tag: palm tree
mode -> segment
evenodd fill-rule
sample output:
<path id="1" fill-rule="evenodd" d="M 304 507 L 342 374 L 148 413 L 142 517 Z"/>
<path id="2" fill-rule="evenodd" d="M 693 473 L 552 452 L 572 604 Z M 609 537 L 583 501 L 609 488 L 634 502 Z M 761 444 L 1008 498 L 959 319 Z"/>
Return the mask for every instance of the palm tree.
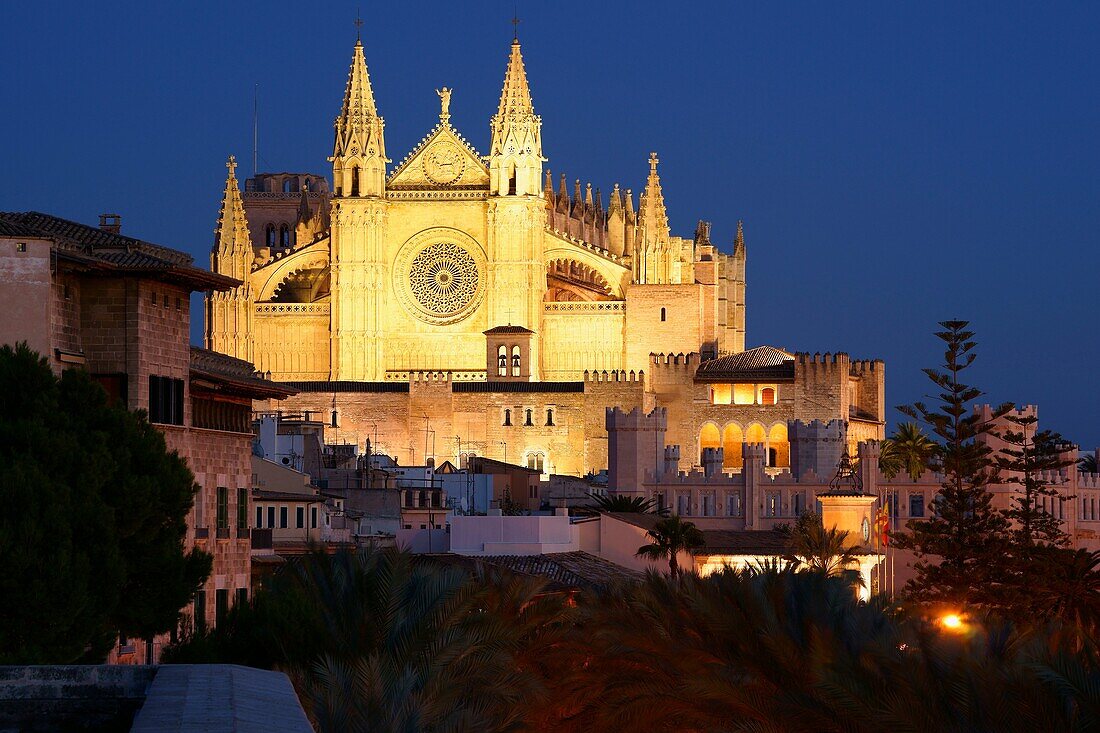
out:
<path id="1" fill-rule="evenodd" d="M 915 422 L 904 422 L 897 425 L 894 434 L 883 442 L 880 458 L 880 468 L 887 477 L 891 479 L 903 470 L 914 480 L 918 479 L 923 472 L 930 467 L 937 449 L 937 444 L 929 438 Z"/>
<path id="2" fill-rule="evenodd" d="M 683 521 L 680 516 L 676 515 L 659 521 L 647 532 L 647 536 L 652 539 L 652 543 L 640 547 L 636 553 L 637 557 L 653 560 L 668 560 L 671 578 L 677 578 L 680 572 L 677 560 L 677 554 L 682 551 L 689 551 L 705 546 L 705 539 L 702 533 L 693 523 Z"/>
<path id="3" fill-rule="evenodd" d="M 1088 453 L 1078 459 L 1078 470 L 1083 473 L 1099 473 L 1097 462 L 1097 455 L 1094 453 Z"/>
<path id="4" fill-rule="evenodd" d="M 820 516 L 808 511 L 800 517 L 790 532 L 787 560 L 802 566 L 808 571 L 831 577 L 840 576 L 852 565 L 858 562 L 858 556 L 854 552 L 856 546 L 849 542 L 849 532 L 833 528 L 825 529 Z"/>
<path id="5" fill-rule="evenodd" d="M 603 512 L 633 513 L 648 514 L 657 514 L 661 516 L 666 516 L 670 513 L 667 507 L 658 508 L 654 499 L 635 496 L 589 494 L 595 503 L 590 508 Z"/>

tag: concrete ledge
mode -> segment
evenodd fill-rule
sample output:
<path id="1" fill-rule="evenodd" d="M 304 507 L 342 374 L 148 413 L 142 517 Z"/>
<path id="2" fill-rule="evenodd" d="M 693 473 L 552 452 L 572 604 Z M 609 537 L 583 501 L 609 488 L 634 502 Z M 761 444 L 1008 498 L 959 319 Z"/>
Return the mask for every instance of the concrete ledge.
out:
<path id="1" fill-rule="evenodd" d="M 0 666 L 0 730 L 13 729 L 22 731 L 87 730 L 127 731 L 136 710 L 140 708 L 156 672 L 157 667 L 130 665 L 62 665 L 58 666 Z"/>
<path id="2" fill-rule="evenodd" d="M 162 665 L 148 691 L 146 702 L 134 719 L 131 731 L 138 733 L 192 732 L 223 733 L 314 733 L 286 674 L 233 665 Z"/>

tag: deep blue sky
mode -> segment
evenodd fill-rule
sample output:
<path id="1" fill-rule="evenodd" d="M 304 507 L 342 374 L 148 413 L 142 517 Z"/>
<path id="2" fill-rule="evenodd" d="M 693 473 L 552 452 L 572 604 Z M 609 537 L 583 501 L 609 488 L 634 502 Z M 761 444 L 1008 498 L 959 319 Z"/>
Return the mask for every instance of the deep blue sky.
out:
<path id="1" fill-rule="evenodd" d="M 887 3 L 876 1 L 834 3 L 519 3 L 521 40 L 550 168 L 609 190 L 614 182 L 641 190 L 649 151 L 657 150 L 673 232 L 689 236 L 698 218 L 712 219 L 715 239 L 728 249 L 738 219 L 744 219 L 749 257 L 748 342 L 809 351 L 841 350 L 886 361 L 890 405 L 915 400 L 930 391 L 919 370 L 940 360 L 934 322 L 951 317 L 971 319 L 978 332 L 981 354 L 972 376 L 994 400 L 1040 404 L 1042 421 L 1090 449 L 1100 444 L 1100 391 L 1091 375 L 1100 358 L 1095 285 L 1100 208 L 1100 3 L 951 2 Z M 356 3 L 269 1 L 261 3 L 5 3 L 0 13 L 0 161 L 0 210 L 36 209 L 91 223 L 104 211 L 122 213 L 124 232 L 207 257 L 228 153 L 250 162 L 253 84 L 261 84 L 260 169 L 324 172 L 355 34 Z M 392 157 L 397 162 L 437 120 L 437 86 L 452 86 L 452 122 L 484 152 L 507 57 L 513 3 L 371 3 L 363 3 L 366 54 Z"/>

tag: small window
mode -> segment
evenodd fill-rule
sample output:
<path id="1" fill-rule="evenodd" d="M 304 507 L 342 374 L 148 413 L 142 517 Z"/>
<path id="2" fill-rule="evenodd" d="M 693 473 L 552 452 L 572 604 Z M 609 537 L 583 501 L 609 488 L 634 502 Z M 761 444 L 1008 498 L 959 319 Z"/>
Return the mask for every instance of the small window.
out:
<path id="1" fill-rule="evenodd" d="M 238 506 L 237 509 L 237 529 L 242 530 L 247 529 L 248 524 L 247 520 L 248 516 L 248 490 L 244 488 L 238 488 L 237 493 Z"/>
<path id="2" fill-rule="evenodd" d="M 358 166 L 354 166 L 352 170 L 351 196 L 359 196 L 360 178 L 360 170 Z"/>
<path id="3" fill-rule="evenodd" d="M 206 630 L 206 594 L 205 590 L 200 590 L 195 593 L 194 599 L 193 616 L 194 626 L 195 630 L 201 632 Z"/>
<path id="4" fill-rule="evenodd" d="M 280 507 L 279 528 L 284 529 L 288 528 L 288 507 L 283 506 Z"/>
<path id="5" fill-rule="evenodd" d="M 247 604 L 248 598 L 248 588 L 238 588 L 236 592 L 236 598 L 235 605 L 243 605 Z"/>
<path id="6" fill-rule="evenodd" d="M 317 516 L 317 507 L 311 507 L 311 518 L 310 525 L 312 529 L 316 529 L 318 525 Z"/>
<path id="7" fill-rule="evenodd" d="M 255 528 L 263 528 L 263 506 L 256 506 L 256 515 Z"/>
<path id="8" fill-rule="evenodd" d="M 225 487 L 217 487 L 217 529 L 228 529 L 228 489 Z"/>
<path id="9" fill-rule="evenodd" d="M 512 426 L 511 417 L 511 409 L 504 409 L 504 415 L 503 426 Z"/>
<path id="10" fill-rule="evenodd" d="M 546 426 L 555 426 L 554 419 L 553 408 L 548 408 L 546 415 Z"/>
<path id="11" fill-rule="evenodd" d="M 149 422 L 160 424 L 183 425 L 183 398 L 184 384 L 183 380 L 153 375 L 149 375 Z"/>
<path id="12" fill-rule="evenodd" d="M 775 388 L 767 387 L 761 390 L 760 399 L 761 404 L 768 405 L 774 405 L 776 402 L 776 397 Z"/>
<path id="13" fill-rule="evenodd" d="M 922 493 L 911 493 L 909 496 L 909 516 L 917 518 L 924 517 L 925 513 L 924 501 L 924 497 Z"/>
<path id="14" fill-rule="evenodd" d="M 296 528 L 300 529 L 305 527 L 305 508 L 300 506 L 296 508 Z"/>
<path id="15" fill-rule="evenodd" d="M 660 321 L 665 323 L 666 319 L 666 309 L 667 308 L 663 307 L 660 310 Z"/>
<path id="16" fill-rule="evenodd" d="M 533 410 L 528 407 L 525 411 L 525 419 L 524 426 L 533 426 Z"/>
<path id="17" fill-rule="evenodd" d="M 276 231 L 274 225 L 268 224 L 265 231 L 265 238 L 266 244 L 270 249 L 276 246 Z"/>
<path id="18" fill-rule="evenodd" d="M 216 626 L 220 626 L 224 621 L 228 613 L 229 599 L 229 593 L 228 589 L 216 589 L 216 615 L 215 622 Z"/>
<path id="19" fill-rule="evenodd" d="M 151 304 L 154 306 L 158 305 L 158 297 L 156 292 L 152 292 L 151 295 Z"/>
<path id="20" fill-rule="evenodd" d="M 62 290 L 63 300 L 71 300 L 71 290 L 69 284 L 64 284 Z"/>
<path id="21" fill-rule="evenodd" d="M 27 242 L 17 242 L 16 245 L 16 252 L 23 253 L 27 252 Z"/>
<path id="22" fill-rule="evenodd" d="M 774 448 L 767 448 L 767 461 L 766 466 L 772 467 L 776 465 L 777 457 L 777 450 Z"/>
<path id="23" fill-rule="evenodd" d="M 176 297 L 175 302 L 175 308 L 178 312 L 179 311 L 181 310 L 182 304 L 181 298 Z"/>
<path id="24" fill-rule="evenodd" d="M 269 506 L 267 509 L 267 518 L 268 516 L 267 528 L 271 529 L 276 527 L 276 523 L 275 519 L 276 515 L 276 506 Z"/>
<path id="25" fill-rule="evenodd" d="M 283 248 L 289 248 L 291 244 L 289 228 L 285 223 L 280 228 L 279 235 L 280 233 L 280 246 Z"/>
<path id="26" fill-rule="evenodd" d="M 162 300 L 162 304 L 164 308 L 168 308 L 169 306 L 169 302 L 170 300 L 168 295 L 164 293 Z"/>

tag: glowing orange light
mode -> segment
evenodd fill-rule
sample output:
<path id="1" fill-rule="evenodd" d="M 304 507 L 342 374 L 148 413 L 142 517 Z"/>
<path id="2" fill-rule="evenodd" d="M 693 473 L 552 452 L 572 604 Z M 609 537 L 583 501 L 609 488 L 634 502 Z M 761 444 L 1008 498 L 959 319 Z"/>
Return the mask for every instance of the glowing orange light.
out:
<path id="1" fill-rule="evenodd" d="M 960 616 L 956 614 L 945 614 L 940 620 L 941 624 L 947 629 L 952 630 L 958 630 L 963 626 L 963 622 Z"/>

